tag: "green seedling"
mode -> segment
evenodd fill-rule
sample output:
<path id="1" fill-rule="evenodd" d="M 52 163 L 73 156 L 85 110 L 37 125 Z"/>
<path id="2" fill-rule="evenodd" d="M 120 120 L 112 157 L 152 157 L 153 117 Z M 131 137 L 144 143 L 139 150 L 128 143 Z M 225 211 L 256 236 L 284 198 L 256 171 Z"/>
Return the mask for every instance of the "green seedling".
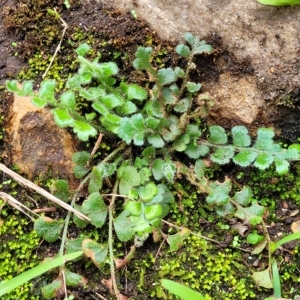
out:
<path id="1" fill-rule="evenodd" d="M 0 296 L 2 296 L 10 292 L 19 286 L 27 282 L 32 279 L 41 275 L 50 270 L 62 265 L 67 261 L 73 260 L 74 259 L 82 255 L 84 253 L 81 251 L 77 251 L 79 252 L 72 253 L 52 259 L 47 260 L 36 267 L 33 268 L 7 281 L 4 281 L 0 282 Z"/>
<path id="2" fill-rule="evenodd" d="M 171 280 L 170 280 L 165 279 L 161 280 L 161 285 L 165 288 L 171 293 L 179 297 L 184 300 L 192 300 L 190 299 L 197 300 L 205 300 L 206 298 L 201 294 L 183 285 L 178 283 Z"/>
<path id="3" fill-rule="evenodd" d="M 265 5 L 280 6 L 289 6 L 300 5 L 300 1 L 298 0 L 256 0 L 260 3 Z"/>

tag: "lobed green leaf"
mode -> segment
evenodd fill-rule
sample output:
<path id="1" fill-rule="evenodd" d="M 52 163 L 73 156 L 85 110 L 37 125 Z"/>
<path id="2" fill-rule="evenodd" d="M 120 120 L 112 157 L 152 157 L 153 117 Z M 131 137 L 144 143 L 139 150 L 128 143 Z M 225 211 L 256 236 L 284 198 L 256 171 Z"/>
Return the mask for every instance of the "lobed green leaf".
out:
<path id="1" fill-rule="evenodd" d="M 140 70 L 147 70 L 151 68 L 150 59 L 151 61 L 152 48 L 150 47 L 138 47 L 138 48 L 135 54 L 136 57 L 133 63 L 134 68 Z"/>
<path id="2" fill-rule="evenodd" d="M 174 107 L 174 111 L 179 112 L 181 113 L 186 112 L 189 110 L 191 103 L 192 99 L 190 98 L 185 98 L 181 100 L 177 102 L 177 103 Z"/>
<path id="3" fill-rule="evenodd" d="M 233 157 L 233 161 L 238 165 L 242 167 L 246 167 L 250 165 L 256 158 L 258 153 L 257 152 L 252 150 L 253 149 L 242 149 L 238 154 Z"/>
<path id="4" fill-rule="evenodd" d="M 233 197 L 233 200 L 241 205 L 245 206 L 249 204 L 251 201 L 253 197 L 253 193 L 251 189 L 249 187 L 245 186 L 244 186 L 242 190 L 238 192 L 237 191 Z"/>
<path id="5" fill-rule="evenodd" d="M 200 44 L 200 45 L 194 48 L 193 49 L 192 51 L 195 56 L 195 54 L 199 54 L 208 53 L 209 54 L 213 52 L 213 49 L 211 45 L 206 44 L 205 40 L 204 42 L 203 40 L 201 45 L 201 41 Z"/>
<path id="6" fill-rule="evenodd" d="M 84 43 L 82 44 L 78 46 L 80 47 L 76 48 L 75 53 L 76 51 L 77 55 L 81 56 L 85 56 L 85 55 L 91 48 L 88 44 Z"/>
<path id="7" fill-rule="evenodd" d="M 235 151 L 234 147 L 230 146 L 225 146 L 227 147 L 218 148 L 212 153 L 210 157 L 213 162 L 223 165 L 229 163 L 231 159 L 234 155 Z"/>
<path id="8" fill-rule="evenodd" d="M 263 152 L 258 154 L 254 163 L 254 166 L 262 170 L 263 170 L 267 168 L 272 164 L 274 160 L 274 156 L 270 153 L 266 152 Z"/>
<path id="9" fill-rule="evenodd" d="M 100 192 L 96 192 L 89 195 L 88 199 L 84 201 L 82 205 L 82 209 L 83 213 L 87 215 L 91 220 L 91 224 L 93 224 L 96 228 L 100 228 L 104 225 L 107 215 L 108 210 L 101 195 L 98 193 Z"/>
<path id="10" fill-rule="evenodd" d="M 145 185 L 138 188 L 138 192 L 140 197 L 142 200 L 143 201 L 151 201 L 157 193 L 158 191 L 158 189 L 154 182 L 150 182 Z"/>
<path id="11" fill-rule="evenodd" d="M 191 53 L 190 48 L 187 46 L 183 44 L 179 44 L 178 46 L 177 44 L 176 51 L 180 56 L 181 56 L 185 58 L 187 58 Z"/>
<path id="12" fill-rule="evenodd" d="M 117 236 L 120 241 L 125 242 L 126 242 L 133 238 L 135 231 L 134 233 L 133 225 L 130 219 L 130 212 L 126 210 L 125 210 L 113 220 L 114 228 Z"/>
<path id="13" fill-rule="evenodd" d="M 129 191 L 132 187 L 137 186 L 140 184 L 140 176 L 136 168 L 132 166 L 127 166 L 123 167 L 120 167 L 118 171 L 118 178 L 120 179 L 119 188 L 119 193 L 123 195 L 127 195 Z"/>
<path id="14" fill-rule="evenodd" d="M 165 143 L 161 136 L 158 134 L 152 134 L 147 137 L 148 142 L 154 147 L 156 148 L 160 148 L 164 147 Z"/>
<path id="15" fill-rule="evenodd" d="M 59 221 L 56 221 L 48 217 L 42 216 L 36 220 L 34 224 L 34 228 L 38 235 L 42 237 L 48 242 L 55 242 L 59 238 L 61 231 L 63 227 L 63 222 Z"/>
<path id="16" fill-rule="evenodd" d="M 186 77 L 185 76 L 185 71 L 184 70 L 177 66 L 178 67 L 175 67 L 174 71 L 177 77 L 182 78 Z"/>
<path id="17" fill-rule="evenodd" d="M 177 77 L 173 69 L 171 68 L 161 68 L 157 73 L 157 82 L 162 86 L 173 83 L 173 82 L 177 80 Z"/>
<path id="18" fill-rule="evenodd" d="M 72 111 L 75 111 L 76 106 L 75 93 L 72 91 L 69 90 L 65 92 L 60 96 L 60 102 L 62 106 Z"/>
<path id="19" fill-rule="evenodd" d="M 56 103 L 55 94 L 55 88 L 56 84 L 55 80 L 46 80 L 41 83 L 41 86 L 38 93 L 38 97 L 37 97 L 39 100 L 43 99 L 43 105 L 38 107 L 42 107 L 48 103 L 52 104 Z M 35 102 L 33 103 L 36 105 L 39 103 Z"/>
<path id="20" fill-rule="evenodd" d="M 137 111 L 137 107 L 134 103 L 130 101 L 126 101 L 121 107 L 117 107 L 116 110 L 117 113 L 121 115 L 127 115 L 135 113 Z"/>
<path id="21" fill-rule="evenodd" d="M 230 181 L 226 179 L 223 183 L 218 182 L 214 182 L 209 185 L 209 193 L 206 199 L 207 203 L 211 205 L 215 205 L 218 206 L 227 204 L 230 198 L 229 195 L 230 190 L 231 192 L 231 183 Z"/>
<path id="22" fill-rule="evenodd" d="M 288 161 L 284 159 L 275 158 L 275 162 L 276 172 L 280 175 L 286 174 L 288 172 L 289 168 L 290 165 Z"/>
<path id="23" fill-rule="evenodd" d="M 201 156 L 203 156 L 203 145 L 199 145 L 194 142 L 191 142 L 187 147 L 185 151 L 184 151 L 189 157 L 193 159 L 197 159 Z M 205 154 L 209 152 L 204 152 Z"/>
<path id="24" fill-rule="evenodd" d="M 80 275 L 70 271 L 66 268 L 64 268 L 64 271 L 66 283 L 67 286 L 71 286 L 75 287 L 79 285 L 84 285 L 88 282 L 87 281 L 84 277 Z"/>
<path id="25" fill-rule="evenodd" d="M 209 129 L 210 135 L 209 139 L 211 143 L 219 145 L 226 144 L 227 144 L 227 135 L 225 131 L 221 126 L 215 125 L 214 126 L 210 126 Z"/>
<path id="26" fill-rule="evenodd" d="M 220 216 L 225 217 L 229 215 L 233 215 L 235 211 L 235 207 L 229 202 L 228 203 L 216 207 L 216 213 Z"/>
<path id="27" fill-rule="evenodd" d="M 118 106 L 120 106 L 126 101 L 120 95 L 116 94 L 105 94 L 101 99 L 101 103 L 103 103 L 108 109 L 112 109 Z"/>
<path id="28" fill-rule="evenodd" d="M 189 92 L 192 93 L 198 92 L 201 88 L 201 84 L 200 83 L 196 83 L 188 81 L 186 84 L 186 87 Z"/>
<path id="29" fill-rule="evenodd" d="M 88 161 L 89 161 L 91 157 L 89 152 L 85 151 L 82 151 L 74 153 L 73 158 L 72 156 L 72 161 L 76 164 L 81 166 L 85 166 Z"/>
<path id="30" fill-rule="evenodd" d="M 183 37 L 184 37 L 185 40 L 192 46 L 194 46 L 196 40 L 192 33 L 188 32 L 186 32 Z"/>
<path id="31" fill-rule="evenodd" d="M 147 98 L 148 94 L 148 92 L 141 87 L 135 84 L 129 84 L 127 90 L 127 98 L 130 100 L 134 99 L 139 100 L 145 100 Z"/>
<path id="32" fill-rule="evenodd" d="M 246 147 L 250 146 L 251 142 L 251 140 L 250 136 L 246 127 L 242 126 L 234 126 L 231 130 L 232 133 L 233 143 L 234 146 L 242 147 Z"/>
<path id="33" fill-rule="evenodd" d="M 82 243 L 82 249 L 85 255 L 91 259 L 95 265 L 99 268 L 103 267 L 105 264 L 107 259 L 108 249 L 107 245 L 103 244 L 100 244 L 90 239 L 84 239 Z"/>
<path id="34" fill-rule="evenodd" d="M 268 150 L 272 149 L 274 145 L 273 140 L 273 138 L 275 134 L 273 130 L 269 128 L 259 128 L 258 131 L 257 135 L 257 139 L 254 146 L 255 148 L 263 150 Z"/>
<path id="35" fill-rule="evenodd" d="M 18 84 L 17 80 L 7 80 L 6 83 L 6 87 L 9 92 L 18 92 L 21 90 L 18 88 Z"/>
<path id="36" fill-rule="evenodd" d="M 88 137 L 93 137 L 97 135 L 97 130 L 89 124 L 87 122 L 75 120 L 73 129 L 74 131 L 77 135 L 79 139 L 83 141 L 86 141 L 90 138 Z"/>
<path id="37" fill-rule="evenodd" d="M 170 250 L 171 252 L 178 251 L 183 245 L 185 239 L 187 239 L 190 234 L 191 230 L 187 228 L 183 228 L 177 233 L 172 235 L 168 235 L 167 240 L 167 241 L 170 246 Z"/>
<path id="38" fill-rule="evenodd" d="M 149 206 L 145 206 L 144 210 L 145 216 L 147 220 L 152 221 L 153 219 L 161 217 L 162 213 L 162 209 L 161 205 L 157 204 Z"/>
<path id="39" fill-rule="evenodd" d="M 57 125 L 62 128 L 70 126 L 73 126 L 74 122 L 74 120 L 72 116 L 70 114 L 67 109 L 64 109 L 56 108 L 51 110 L 54 116 L 54 120 Z"/>
<path id="40" fill-rule="evenodd" d="M 255 203 L 248 207 L 243 207 L 239 205 L 238 204 L 238 208 L 235 213 L 235 216 L 243 220 L 250 222 L 251 226 L 252 224 L 253 226 L 261 223 L 263 214 L 265 210 L 265 207 L 261 206 L 256 203 Z"/>

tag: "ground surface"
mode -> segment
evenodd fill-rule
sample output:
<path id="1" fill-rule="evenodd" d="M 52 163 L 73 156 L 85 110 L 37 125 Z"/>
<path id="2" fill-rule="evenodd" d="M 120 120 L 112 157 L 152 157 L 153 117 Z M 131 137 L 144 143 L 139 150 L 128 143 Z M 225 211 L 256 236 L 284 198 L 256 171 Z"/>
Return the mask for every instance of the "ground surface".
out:
<path id="1" fill-rule="evenodd" d="M 295 58 L 299 44 L 299 36 L 295 37 L 298 26 L 299 8 L 289 8 L 281 9 L 260 7 L 254 2 L 242 8 L 243 4 L 233 4 L 229 1 L 212 1 L 202 13 L 204 3 L 200 2 L 193 8 L 188 0 L 173 9 L 165 9 L 173 6 L 167 1 L 151 2 L 135 1 L 130 8 L 134 8 L 140 15 L 152 22 L 151 26 L 145 21 L 138 21 L 129 13 L 123 14 L 116 9 L 110 9 L 95 1 L 87 1 L 83 6 L 73 1 L 71 10 L 66 10 L 62 1 L 23 1 L 3 0 L 0 4 L 0 87 L 7 79 L 14 78 L 38 51 L 43 64 L 35 69 L 33 74 L 28 71 L 24 74 L 39 82 L 47 64 L 59 41 L 62 28 L 60 23 L 47 14 L 46 9 L 49 5 L 57 7 L 62 17 L 69 25 L 63 44 L 63 49 L 58 57 L 57 67 L 62 80 L 75 68 L 67 58 L 73 55 L 75 47 L 84 40 L 91 39 L 95 51 L 101 52 L 103 61 L 115 59 L 121 70 L 120 76 L 124 76 L 130 81 L 143 83 L 143 79 L 139 78 L 131 66 L 133 56 L 138 45 L 149 45 L 154 48 L 158 57 L 156 64 L 172 65 L 181 64 L 177 56 L 171 54 L 175 46 L 174 39 L 179 39 L 184 32 L 189 30 L 198 33 L 214 46 L 215 52 L 211 57 L 200 57 L 196 60 L 197 70 L 192 75 L 194 80 L 203 83 L 204 91 L 210 91 L 221 103 L 224 99 L 225 105 L 217 107 L 211 114 L 211 120 L 229 127 L 233 125 L 246 123 L 255 127 L 270 122 L 270 116 L 265 114 L 265 105 L 264 98 L 272 99 L 290 94 L 289 102 L 297 108 L 291 112 L 287 110 L 288 119 L 276 116 L 286 139 L 295 140 L 298 136 L 297 128 L 299 119 L 296 114 L 299 97 L 299 62 Z M 271 173 L 265 179 L 263 172 L 259 175 L 251 173 L 251 170 L 242 170 L 229 166 L 224 170 L 216 170 L 217 176 L 223 178 L 224 174 L 235 178 L 241 173 L 245 174 L 240 183 L 251 178 L 253 187 L 264 190 L 261 195 L 257 191 L 257 197 L 263 198 L 266 202 L 277 199 L 272 211 L 277 221 L 270 229 L 272 239 L 291 231 L 291 226 L 299 217 L 299 199 L 292 199 L 299 191 L 299 187 L 294 185 L 298 178 L 276 178 Z M 164 274 L 180 273 L 179 266 L 172 266 L 171 261 L 175 257 L 167 253 L 166 247 L 159 251 L 159 245 L 148 241 L 127 273 L 122 274 L 120 281 L 126 288 L 126 295 L 138 299 L 159 299 L 158 293 L 150 296 L 156 284 L 155 277 L 160 269 L 160 261 L 153 262 L 153 257 L 157 254 L 172 269 Z M 224 243 L 212 250 L 218 258 L 232 239 L 232 235 L 221 230 L 216 223 L 207 221 L 201 214 L 191 217 L 194 207 L 189 202 L 189 192 L 178 189 L 179 211 L 184 208 L 191 219 L 186 221 L 187 225 L 211 234 Z M 42 147 L 35 152 L 48 153 L 49 143 L 36 143 L 36 132 L 23 129 L 21 135 L 23 141 L 15 142 L 9 134 L 5 136 L 3 160 L 8 164 L 21 162 L 13 155 L 30 156 L 30 150 L 24 155 L 21 145 L 33 145 Z M 104 293 L 108 291 L 99 282 L 97 270 L 90 266 L 86 274 L 92 284 L 87 290 L 79 289 L 73 293 L 80 299 L 93 299 L 88 297 L 92 292 Z M 262 268 L 265 263 L 265 258 L 251 257 L 247 252 L 237 258 L 238 262 L 249 268 Z M 11 105 L 12 97 L 1 93 L 1 112 L 6 116 L 10 115 L 7 125 L 16 115 Z M 36 167 L 24 168 L 20 171 L 34 178 L 55 165 L 55 160 L 44 162 L 45 170 Z M 296 245 L 289 245 L 282 253 L 283 270 L 288 269 L 288 263 L 298 259 L 293 256 L 291 251 Z M 204 255 L 201 261 L 204 265 L 210 258 L 213 263 L 225 263 L 202 250 L 202 253 L 193 253 L 194 257 Z M 39 249 L 40 254 L 48 255 L 57 252 L 55 246 L 48 245 Z M 267 14 L 270 25 L 259 30 L 255 29 Z M 247 20 L 241 20 L 240 33 L 234 33 L 230 28 L 246 16 Z M 201 23 L 191 21 L 192 11 L 197 15 L 202 12 Z M 285 184 L 296 190 L 284 197 L 283 187 Z M 254 288 L 260 300 L 269 292 Z M 287 283 L 287 290 L 300 287 L 292 281 Z M 211 30 L 196 30 L 205 23 L 211 25 Z M 55 137 L 58 135 L 55 129 L 47 128 Z M 35 160 L 36 166 L 41 166 L 42 153 L 39 160 Z M 28 117 L 27 112 L 22 112 L 23 123 L 27 120 L 24 116 Z M 228 26 L 223 32 L 220 28 L 221 23 Z M 187 264 L 183 269 L 189 270 L 194 266 Z M 289 26 L 280 26 L 284 22 L 288 22 Z M 287 28 L 292 28 L 290 34 L 286 33 Z M 296 166 L 292 171 L 299 175 Z M 223 19 L 224 9 L 228 17 Z M 287 121 L 291 124 L 292 129 L 286 125 Z M 279 79 L 283 86 L 278 87 Z M 16 129 L 10 129 L 10 135 Z M 49 142 L 55 145 L 55 139 Z M 184 256 L 184 250 L 178 256 Z M 71 234 L 77 235 L 76 229 Z M 298 271 L 293 269 L 296 277 Z M 239 109 L 247 106 L 247 110 Z M 55 168 L 62 168 L 59 164 Z M 170 22 L 175 19 L 179 22 Z M 286 55 L 280 56 L 283 51 Z M 21 106 L 19 110 L 26 109 Z"/>

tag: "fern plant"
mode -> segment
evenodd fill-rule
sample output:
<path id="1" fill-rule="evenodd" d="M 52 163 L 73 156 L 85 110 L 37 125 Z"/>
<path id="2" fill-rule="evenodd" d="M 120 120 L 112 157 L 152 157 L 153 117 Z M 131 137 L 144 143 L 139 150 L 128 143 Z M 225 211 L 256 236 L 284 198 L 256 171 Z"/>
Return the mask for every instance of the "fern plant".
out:
<path id="1" fill-rule="evenodd" d="M 190 81 L 190 72 L 196 67 L 193 60 L 196 55 L 208 55 L 213 51 L 212 47 L 190 33 L 184 35 L 185 42 L 178 45 L 175 51 L 187 62 L 185 70 L 179 67 L 155 69 L 151 64 L 153 49 L 149 47 L 138 47 L 133 65 L 136 70 L 148 76 L 147 88 L 117 80 L 118 67 L 114 62 L 99 63 L 98 58 L 90 60 L 86 58 L 90 50 L 90 46 L 86 44 L 79 46 L 76 51 L 80 65 L 78 72 L 68 79 L 64 92 L 57 96 L 54 80 L 45 80 L 37 93 L 33 91 L 33 85 L 31 81 L 24 82 L 22 87 L 18 86 L 17 81 L 7 81 L 7 89 L 18 94 L 31 96 L 33 103 L 39 107 L 50 106 L 56 123 L 60 128 L 70 127 L 81 141 L 86 141 L 100 133 L 117 137 L 122 141 L 110 155 L 99 163 L 91 166 L 92 157 L 87 151 L 79 152 L 74 155 L 73 159 L 76 164 L 74 170 L 76 177 L 82 178 L 82 183 L 77 191 L 87 184 L 89 195 L 81 205 L 75 204 L 77 194 L 73 195 L 72 205 L 88 216 L 95 227 L 100 229 L 108 222 L 109 238 L 107 243 L 101 244 L 89 239 L 81 238 L 70 241 L 66 237 L 69 218 L 65 221 L 62 239 L 61 256 L 65 249 L 70 252 L 82 250 L 99 267 L 103 266 L 109 257 L 114 291 L 118 299 L 122 299 L 115 280 L 115 273 L 113 247 L 113 230 L 120 241 L 134 241 L 134 248 L 141 246 L 152 232 L 160 233 L 162 229 L 162 220 L 168 213 L 170 204 L 175 200 L 170 188 L 174 181 L 184 177 L 206 195 L 206 201 L 221 216 L 233 216 L 248 221 L 254 226 L 261 223 L 265 208 L 254 201 L 251 189 L 246 186 L 237 192 L 232 192 L 232 183 L 229 178 L 225 178 L 224 182 L 210 181 L 205 177 L 207 160 L 217 164 L 224 165 L 232 161 L 237 165 L 243 167 L 253 166 L 263 170 L 274 164 L 279 175 L 288 172 L 290 160 L 299 160 L 299 145 L 293 145 L 286 149 L 275 143 L 273 130 L 266 128 L 259 129 L 254 141 L 245 126 L 234 126 L 228 134 L 221 126 L 213 125 L 206 129 L 201 122 L 214 102 L 206 94 L 199 94 L 201 87 L 200 83 Z M 46 217 L 42 217 L 35 222 L 35 230 L 49 242 L 56 241 L 60 237 L 64 221 L 55 221 Z M 112 193 L 108 205 L 102 190 L 105 178 L 109 178 L 113 184 Z M 83 100 L 89 103 L 90 111 L 84 115 L 78 108 L 77 102 Z M 189 160 L 189 166 L 175 159 L 175 152 L 183 153 Z M 123 211 L 117 214 L 114 208 L 117 199 L 123 199 Z M 47 295 L 54 296 L 58 285 L 50 285 L 47 290 Z M 86 222 L 74 216 L 75 223 L 80 227 L 86 226 Z M 135 148 L 135 155 L 127 156 L 133 144 Z M 67 272 L 65 277 L 72 276 Z"/>

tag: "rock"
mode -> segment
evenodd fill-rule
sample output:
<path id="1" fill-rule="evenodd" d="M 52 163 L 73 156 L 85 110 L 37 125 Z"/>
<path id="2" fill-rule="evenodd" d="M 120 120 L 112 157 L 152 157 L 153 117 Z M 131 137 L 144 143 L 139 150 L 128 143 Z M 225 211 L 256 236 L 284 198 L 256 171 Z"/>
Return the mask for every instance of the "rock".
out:
<path id="1" fill-rule="evenodd" d="M 217 102 L 213 109 L 213 113 L 215 116 L 216 122 L 221 119 L 231 120 L 233 124 L 235 119 L 237 123 L 241 122 L 245 124 L 251 124 L 255 119 L 259 111 L 264 104 L 264 102 L 261 97 L 257 97 L 256 83 L 256 79 L 252 76 L 237 77 L 233 76 L 229 73 L 225 73 L 220 75 L 219 79 L 210 90 L 211 95 L 217 100 Z"/>
<path id="2" fill-rule="evenodd" d="M 184 0 L 180 1 L 166 0 L 113 0 L 108 1 L 115 4 L 121 9 L 125 11 L 135 10 L 138 16 L 148 21 L 153 29 L 164 39 L 180 41 L 184 33 L 188 31 L 201 37 L 214 34 L 221 36 L 225 48 L 238 59 L 242 60 L 249 58 L 254 71 L 254 77 L 236 80 L 236 74 L 225 74 L 216 85 L 212 84 L 207 90 L 213 94 L 217 93 L 220 97 L 224 95 L 229 101 L 219 101 L 225 105 L 219 109 L 227 115 L 234 111 L 234 117 L 243 122 L 250 123 L 257 117 L 258 109 L 263 100 L 272 100 L 283 94 L 289 94 L 300 89 L 300 77 L 299 73 L 300 65 L 299 55 L 300 47 L 299 33 L 300 29 L 300 6 L 288 7 L 281 7 L 265 6 L 254 1 L 244 0 L 237 1 L 233 0 Z M 241 78 L 246 74 L 240 74 Z"/>
<path id="3" fill-rule="evenodd" d="M 10 152 L 12 157 L 12 163 L 19 167 L 21 172 L 27 174 L 30 179 L 36 176 L 48 174 L 52 177 L 57 177 L 69 179 L 73 182 L 73 167 L 72 156 L 75 150 L 75 142 L 70 134 L 65 130 L 60 128 L 55 124 L 51 112 L 47 109 L 40 109 L 33 105 L 29 97 L 21 97 L 15 95 L 13 103 L 10 110 L 9 124 L 7 124 L 8 142 L 10 146 Z"/>

